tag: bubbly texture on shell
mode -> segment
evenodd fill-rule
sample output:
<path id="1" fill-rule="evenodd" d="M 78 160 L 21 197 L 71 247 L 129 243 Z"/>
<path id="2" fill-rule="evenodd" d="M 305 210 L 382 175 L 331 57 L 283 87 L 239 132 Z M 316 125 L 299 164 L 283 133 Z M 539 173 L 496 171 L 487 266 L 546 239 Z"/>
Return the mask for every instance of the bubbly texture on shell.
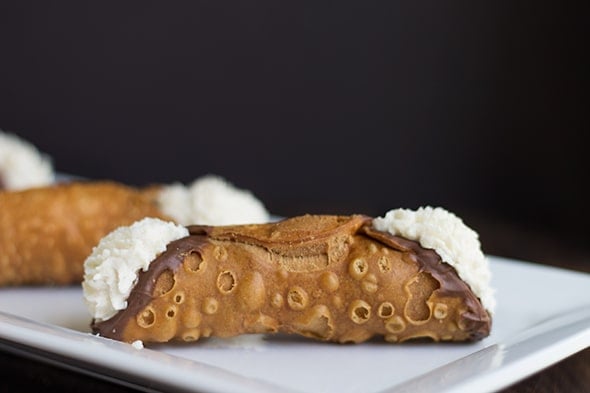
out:
<path id="1" fill-rule="evenodd" d="M 0 189 L 19 190 L 28 188 L 48 185 L 54 182 L 55 176 L 52 164 L 50 158 L 46 155 L 42 154 L 35 146 L 13 134 L 7 133 L 0 131 Z"/>
<path id="2" fill-rule="evenodd" d="M 138 271 L 147 270 L 151 262 L 161 253 L 166 250 L 166 246 L 171 242 L 189 235 L 187 228 L 173 223 L 153 218 L 145 218 L 129 226 L 119 227 L 104 237 L 94 249 L 84 264 L 84 280 L 82 284 L 85 302 L 93 318 L 98 321 L 109 319 L 119 311 L 127 307 L 127 299 L 137 281 Z"/>
<path id="3" fill-rule="evenodd" d="M 491 275 L 487 260 L 481 249 L 478 234 L 473 230 L 464 224 L 462 220 L 452 213 L 440 207 L 435 208 L 428 206 L 413 210 L 408 209 L 392 209 L 383 216 L 373 219 L 373 227 L 378 230 L 386 232 L 419 242 L 422 247 L 435 250 L 443 261 L 454 267 L 459 277 L 467 283 L 478 297 L 485 309 L 492 313 L 496 303 L 493 290 L 490 285 Z"/>
<path id="4" fill-rule="evenodd" d="M 219 176 L 209 175 L 197 179 L 188 186 L 178 183 L 166 186 L 161 190 L 158 196 L 158 203 L 161 210 L 177 222 L 183 225 L 199 224 L 204 225 L 230 225 L 264 223 L 270 221 L 270 215 L 262 203 L 250 191 L 237 188 Z"/>

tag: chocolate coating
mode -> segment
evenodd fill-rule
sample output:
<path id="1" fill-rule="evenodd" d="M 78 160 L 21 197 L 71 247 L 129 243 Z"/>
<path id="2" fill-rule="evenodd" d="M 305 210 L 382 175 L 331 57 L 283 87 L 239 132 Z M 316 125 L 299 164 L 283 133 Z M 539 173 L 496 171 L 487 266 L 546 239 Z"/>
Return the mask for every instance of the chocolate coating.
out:
<path id="1" fill-rule="evenodd" d="M 152 299 L 152 295 L 157 278 L 163 272 L 168 269 L 175 272 L 182 263 L 185 256 L 194 252 L 198 253 L 201 247 L 205 245 L 207 241 L 204 236 L 190 236 L 174 241 L 168 244 L 166 250 L 155 259 L 150 265 L 148 271 L 139 271 L 137 283 L 132 290 L 127 301 L 128 305 L 125 309 L 120 311 L 111 318 L 107 320 L 98 322 L 94 320 L 91 325 L 93 332 L 103 336 L 115 339 L 120 339 L 121 328 L 126 325 L 128 320 L 135 317 Z"/>
<path id="2" fill-rule="evenodd" d="M 440 287 L 439 291 L 441 295 L 462 297 L 469 308 L 464 312 L 462 316 L 467 324 L 466 329 L 472 333 L 472 340 L 478 340 L 489 335 L 491 328 L 491 319 L 488 313 L 466 283 L 460 279 L 455 269 L 450 265 L 442 261 L 441 257 L 433 250 L 424 248 L 417 242 L 398 236 L 392 235 L 387 232 L 375 230 L 370 226 L 366 225 L 362 229 L 368 236 L 383 243 L 388 246 L 401 251 L 410 251 L 412 259 L 420 265 L 420 269 L 430 274 L 440 283 Z"/>

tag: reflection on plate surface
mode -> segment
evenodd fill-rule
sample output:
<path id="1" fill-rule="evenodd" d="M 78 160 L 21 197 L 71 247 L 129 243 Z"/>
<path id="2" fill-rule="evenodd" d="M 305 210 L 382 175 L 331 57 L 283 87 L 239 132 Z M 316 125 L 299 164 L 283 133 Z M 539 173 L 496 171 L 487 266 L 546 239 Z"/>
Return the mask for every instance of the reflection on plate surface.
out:
<path id="1" fill-rule="evenodd" d="M 159 344 L 138 350 L 127 344 L 116 342 L 89 334 L 90 317 L 82 301 L 82 291 L 78 287 L 58 288 L 0 288 L 0 339 L 59 356 L 62 362 L 69 358 L 96 365 L 102 373 L 131 380 L 149 380 L 156 386 L 201 391 L 261 392 L 265 391 L 336 392 L 469 391 L 475 387 L 496 390 L 517 381 L 590 345 L 590 299 L 584 295 L 590 286 L 590 275 L 496 257 L 490 257 L 494 286 L 497 290 L 498 305 L 491 336 L 479 342 L 470 344 L 422 343 L 388 344 L 379 340 L 359 345 L 341 345 L 283 336 L 269 337 L 255 336 L 247 341 L 204 340 L 191 344 Z"/>

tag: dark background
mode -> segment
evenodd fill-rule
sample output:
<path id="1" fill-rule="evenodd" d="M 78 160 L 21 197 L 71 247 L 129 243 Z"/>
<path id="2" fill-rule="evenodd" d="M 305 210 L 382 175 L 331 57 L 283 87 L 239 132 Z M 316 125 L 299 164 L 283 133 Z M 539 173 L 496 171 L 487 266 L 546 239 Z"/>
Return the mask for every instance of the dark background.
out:
<path id="1" fill-rule="evenodd" d="M 589 125 L 588 43 L 590 18 L 586 2 L 488 2 L 364 2 L 211 1 L 179 2 L 97 2 L 90 6 L 77 1 L 70 4 L 0 2 L 0 129 L 15 132 L 52 156 L 57 171 L 139 185 L 158 182 L 190 181 L 206 173 L 220 174 L 235 184 L 253 191 L 274 214 L 287 216 L 308 213 L 362 213 L 379 216 L 391 208 L 439 205 L 455 212 L 481 233 L 485 251 L 519 258 L 518 242 L 558 242 L 568 250 L 588 250 L 588 186 L 590 163 L 587 140 Z M 503 242 L 485 242 L 490 227 L 503 235 Z M 519 239 L 503 228 L 516 228 L 532 237 Z"/>

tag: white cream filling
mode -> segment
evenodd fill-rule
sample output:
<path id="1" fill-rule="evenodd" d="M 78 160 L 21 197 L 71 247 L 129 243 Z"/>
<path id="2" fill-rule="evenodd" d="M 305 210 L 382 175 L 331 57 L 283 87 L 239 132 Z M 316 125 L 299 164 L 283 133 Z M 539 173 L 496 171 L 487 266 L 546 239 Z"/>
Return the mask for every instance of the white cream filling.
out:
<path id="1" fill-rule="evenodd" d="M 94 249 L 84 264 L 84 280 L 82 284 L 85 302 L 93 318 L 97 321 L 107 320 L 127 307 L 127 300 L 137 280 L 138 272 L 142 270 L 147 270 L 150 264 L 158 255 L 164 251 L 170 242 L 188 236 L 189 232 L 185 227 L 153 218 L 145 218 L 129 226 L 119 227 L 104 237 Z"/>
<path id="2" fill-rule="evenodd" d="M 491 274 L 487 260 L 481 249 L 478 234 L 473 230 L 464 224 L 462 220 L 455 215 L 440 207 L 434 208 L 429 206 L 420 208 L 415 211 L 407 209 L 394 209 L 386 213 L 384 217 L 374 218 L 373 227 L 378 230 L 383 231 L 419 242 L 422 247 L 435 250 L 442 260 L 455 268 L 460 278 L 465 281 L 480 300 L 485 309 L 492 313 L 495 308 L 496 302 L 493 289 L 490 285 Z"/>
<path id="3" fill-rule="evenodd" d="M 54 182 L 55 176 L 52 164 L 50 158 L 46 155 L 42 154 L 35 146 L 13 134 L 7 133 L 0 131 L 0 181 L 5 189 L 12 190 L 17 190 L 48 185 Z"/>
<path id="4" fill-rule="evenodd" d="M 262 223 L 270 221 L 270 215 L 262 203 L 249 191 L 237 188 L 219 176 L 207 175 L 195 180 L 191 185 L 185 186 L 179 183 L 166 186 L 161 190 L 158 196 L 159 208 L 167 215 L 182 225 L 198 224 L 203 225 L 229 225 Z"/>
<path id="5" fill-rule="evenodd" d="M 142 350 L 144 347 L 143 341 L 139 340 L 136 340 L 131 343 L 131 345 L 132 347 L 138 350 Z"/>

